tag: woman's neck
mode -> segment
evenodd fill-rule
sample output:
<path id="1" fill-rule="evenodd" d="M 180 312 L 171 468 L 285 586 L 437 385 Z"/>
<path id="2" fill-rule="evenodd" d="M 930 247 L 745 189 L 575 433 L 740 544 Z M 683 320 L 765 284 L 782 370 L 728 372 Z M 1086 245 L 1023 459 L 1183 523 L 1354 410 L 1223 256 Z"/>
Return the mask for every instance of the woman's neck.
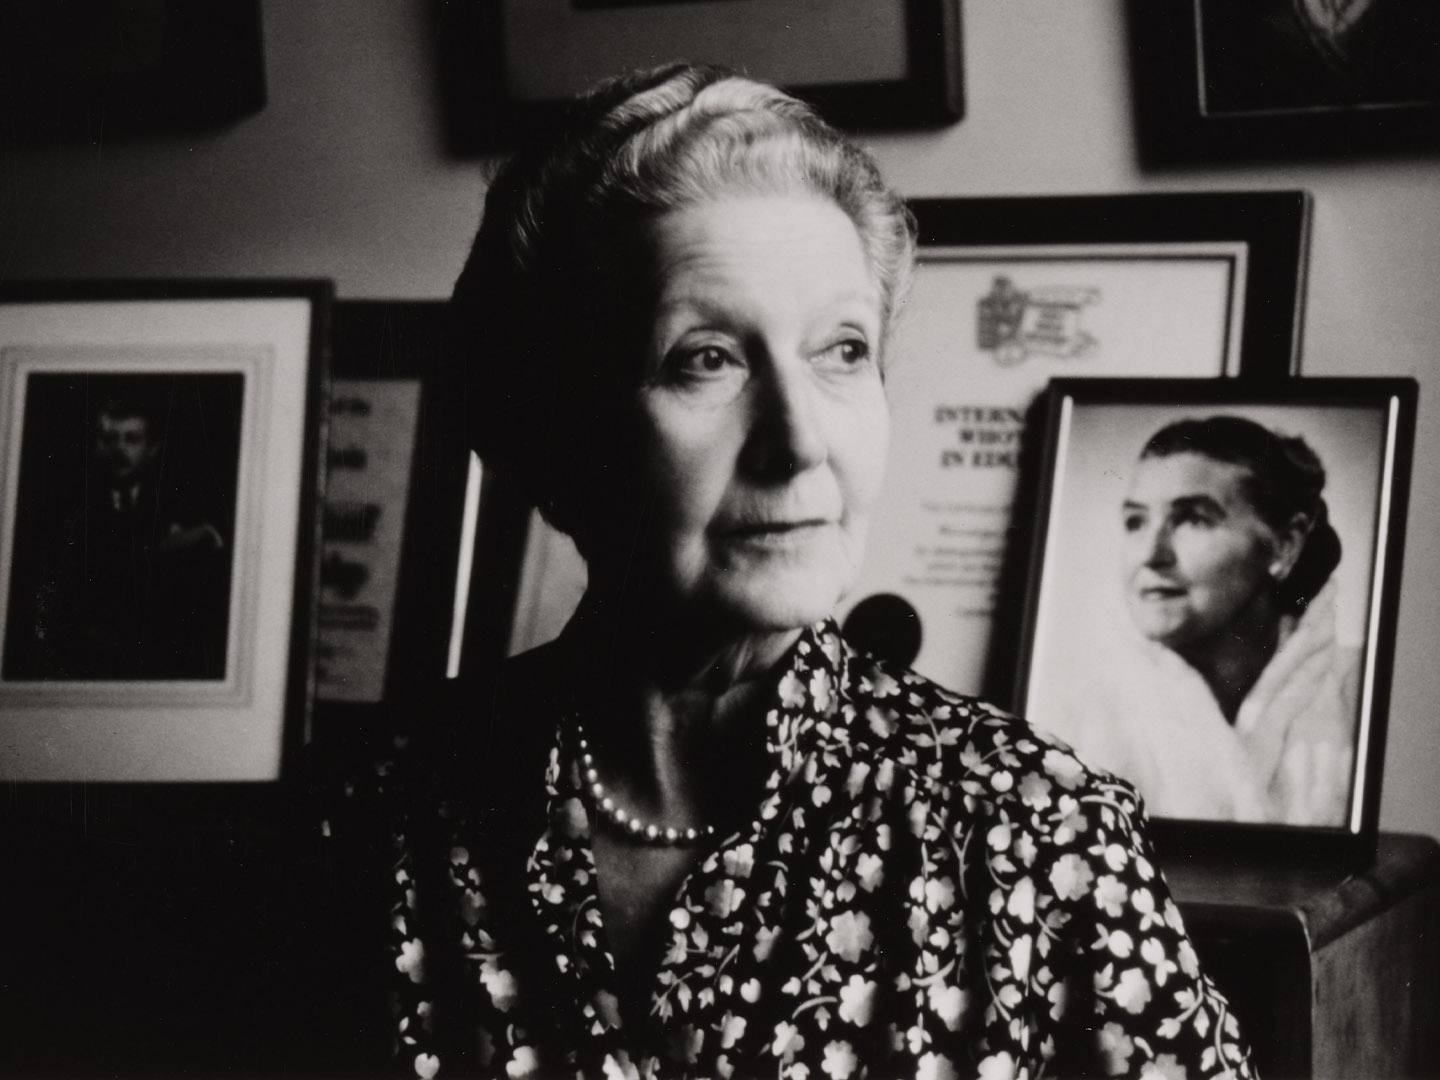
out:
<path id="1" fill-rule="evenodd" d="M 757 809 L 767 772 L 765 709 L 773 693 L 779 665 L 799 631 L 725 639 L 688 618 L 639 619 L 635 602 L 605 603 L 602 595 L 591 592 L 566 631 L 572 681 L 581 691 L 574 705 L 584 729 L 594 768 L 607 796 L 630 815 L 660 829 L 715 829 L 723 835 L 748 824 Z M 642 841 L 595 812 L 591 844 L 597 871 L 596 883 L 608 947 L 614 959 L 621 1010 L 631 1020 L 645 1020 L 668 924 L 665 919 L 680 884 L 704 855 L 705 847 L 659 845 Z"/>
<path id="2" fill-rule="evenodd" d="M 628 811 L 665 825 L 717 824 L 746 805 L 763 760 L 764 707 L 773 689 L 778 666 L 799 635 L 798 630 L 723 638 L 704 627 L 679 620 L 637 620 L 630 605 L 608 608 L 588 597 L 567 632 L 575 647 L 577 684 L 586 689 L 576 708 L 586 729 L 602 782 Z M 630 617 L 616 617 L 615 610 L 630 612 Z"/>
<path id="3" fill-rule="evenodd" d="M 1246 613 L 1219 633 L 1176 649 L 1177 653 L 1198 672 L 1205 681 L 1224 718 L 1233 726 L 1244 702 L 1293 626 L 1293 617 L 1280 615 L 1272 603 L 1266 603 Z"/>
<path id="4" fill-rule="evenodd" d="M 645 600 L 629 590 L 603 590 L 591 584 L 566 632 L 583 642 L 597 666 L 620 681 L 649 686 L 666 695 L 682 696 L 695 692 L 717 697 L 732 687 L 764 676 L 784 658 L 804 628 L 759 629 L 734 625 L 721 617 Z"/>

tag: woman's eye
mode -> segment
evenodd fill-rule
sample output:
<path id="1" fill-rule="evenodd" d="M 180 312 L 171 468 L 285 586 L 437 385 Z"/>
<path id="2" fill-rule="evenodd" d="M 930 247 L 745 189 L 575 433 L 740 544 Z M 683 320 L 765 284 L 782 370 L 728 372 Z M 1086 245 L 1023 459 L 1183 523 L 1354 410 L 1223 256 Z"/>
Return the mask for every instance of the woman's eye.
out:
<path id="1" fill-rule="evenodd" d="M 712 379 L 725 373 L 735 362 L 729 352 L 717 346 L 705 346 L 697 348 L 678 350 L 672 354 L 669 366 L 672 372 L 680 378 L 699 379 Z"/>
<path id="2" fill-rule="evenodd" d="M 1185 508 L 1180 510 L 1175 514 L 1174 521 L 1177 526 L 1184 525 L 1201 528 L 1210 528 L 1216 523 L 1213 516 L 1195 508 Z"/>
<path id="3" fill-rule="evenodd" d="M 837 368 L 852 368 L 863 364 L 871 356 L 868 343 L 860 338 L 844 338 L 826 347 L 820 354 L 820 360 Z"/>
<path id="4" fill-rule="evenodd" d="M 1125 514 L 1122 519 L 1122 525 L 1124 530 L 1128 533 L 1133 533 L 1139 531 L 1144 525 L 1144 518 L 1138 514 Z"/>

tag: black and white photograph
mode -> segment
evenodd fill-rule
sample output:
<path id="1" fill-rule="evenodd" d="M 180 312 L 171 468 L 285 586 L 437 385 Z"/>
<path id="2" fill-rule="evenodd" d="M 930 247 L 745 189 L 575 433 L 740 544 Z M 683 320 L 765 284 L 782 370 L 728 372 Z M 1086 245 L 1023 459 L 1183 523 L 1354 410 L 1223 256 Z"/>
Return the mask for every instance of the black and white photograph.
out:
<path id="1" fill-rule="evenodd" d="M 29 375 L 24 393 L 20 464 L 3 672 L 5 680 L 219 680 L 225 676 L 244 375 L 135 373 L 121 375 L 37 373 Z"/>
<path id="2" fill-rule="evenodd" d="M 152 783 L 274 779 L 307 723 L 314 580 L 312 561 L 320 437 L 316 335 L 329 296 L 320 282 L 169 282 L 11 283 L 0 291 L 0 776 L 8 781 Z"/>
<path id="3" fill-rule="evenodd" d="M 1440 0 L 0 0 L 0 1067 L 0 1076 L 87 1080 L 271 1077 L 539 1080 L 1219 1080 L 1440 1077 L 1440 682 Z"/>
<path id="4" fill-rule="evenodd" d="M 1161 379 L 1150 385 L 1106 381 L 1089 390 L 1068 382 L 1052 386 L 1053 442 L 1041 555 L 1032 564 L 1033 615 L 1023 699 L 1025 714 L 1091 760 L 1135 783 L 1157 818 L 1360 830 L 1373 749 L 1383 734 L 1383 709 L 1390 651 L 1383 618 L 1396 602 L 1393 542 L 1409 454 L 1406 386 L 1311 381 L 1292 395 L 1210 391 Z"/>

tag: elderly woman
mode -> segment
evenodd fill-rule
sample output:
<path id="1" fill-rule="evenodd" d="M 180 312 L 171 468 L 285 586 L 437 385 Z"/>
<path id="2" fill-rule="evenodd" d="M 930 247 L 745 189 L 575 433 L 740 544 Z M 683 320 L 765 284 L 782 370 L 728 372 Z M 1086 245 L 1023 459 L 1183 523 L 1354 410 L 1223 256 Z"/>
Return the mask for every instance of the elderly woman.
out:
<path id="1" fill-rule="evenodd" d="M 1356 717 L 1359 651 L 1336 642 L 1334 572 L 1342 552 L 1323 497 L 1326 472 L 1308 443 L 1236 415 L 1170 423 L 1147 440 L 1122 507 L 1122 568 L 1128 612 L 1140 639 L 1128 644 L 1126 658 L 1091 667 L 1089 682 L 1039 718 L 1088 758 L 1136 783 L 1152 810 L 1174 817 L 1333 826 L 1342 824 L 1347 808 Z"/>
<path id="2" fill-rule="evenodd" d="M 1138 1075 L 1249 1075 L 1248 1056 L 1226 1004 L 1203 975 L 1141 833 L 1137 796 L 1002 712 L 851 652 L 828 616 L 856 576 L 887 450 L 884 348 L 911 267 L 912 220 L 866 156 L 784 93 L 712 70 L 676 66 L 607 83 L 576 106 L 558 137 L 513 159 L 492 182 L 478 239 L 454 297 L 485 459 L 523 482 L 548 518 L 576 539 L 591 580 L 582 608 L 557 641 L 518 659 L 456 711 L 469 735 L 400 832 L 394 917 L 402 1067 L 425 1077 L 442 1070 L 509 1076 L 1012 1077 L 1063 1069 Z"/>

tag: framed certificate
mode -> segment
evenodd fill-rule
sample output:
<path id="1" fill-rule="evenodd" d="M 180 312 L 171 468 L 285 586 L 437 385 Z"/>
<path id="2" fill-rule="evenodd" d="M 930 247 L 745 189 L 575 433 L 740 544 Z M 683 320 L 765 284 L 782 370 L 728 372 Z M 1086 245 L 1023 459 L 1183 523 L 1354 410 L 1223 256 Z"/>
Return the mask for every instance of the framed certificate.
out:
<path id="1" fill-rule="evenodd" d="M 842 613 L 846 635 L 859 647 L 890 657 L 957 691 L 1004 697 L 1009 690 L 1014 638 L 1023 573 L 1023 477 L 1031 475 L 1030 408 L 1051 379 L 1058 376 L 1205 377 L 1264 381 L 1282 378 L 1297 369 L 1308 236 L 1309 198 L 1303 191 L 1254 193 L 933 200 L 914 201 L 921 244 L 919 267 L 886 360 L 893 433 L 886 485 L 874 515 L 865 571 Z"/>

